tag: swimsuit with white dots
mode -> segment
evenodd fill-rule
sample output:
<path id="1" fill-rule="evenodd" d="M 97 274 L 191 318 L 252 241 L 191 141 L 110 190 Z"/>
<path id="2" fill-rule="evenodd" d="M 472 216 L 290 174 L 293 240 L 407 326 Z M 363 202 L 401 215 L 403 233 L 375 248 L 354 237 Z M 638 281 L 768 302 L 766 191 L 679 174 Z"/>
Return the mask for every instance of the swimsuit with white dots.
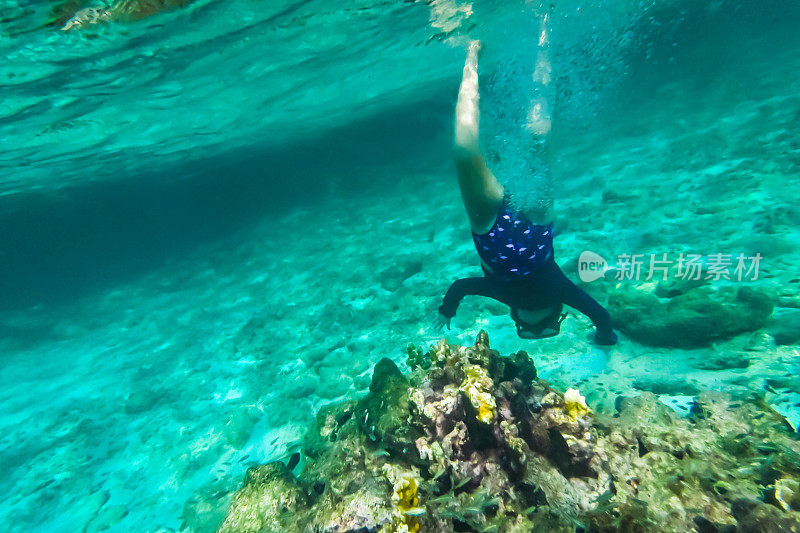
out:
<path id="1" fill-rule="evenodd" d="M 493 274 L 509 281 L 520 280 L 529 276 L 540 266 L 553 257 L 553 224 L 542 225 L 534 224 L 512 206 L 505 195 L 494 224 L 488 233 L 479 235 L 473 233 L 473 239 L 479 256 L 491 269 Z"/>

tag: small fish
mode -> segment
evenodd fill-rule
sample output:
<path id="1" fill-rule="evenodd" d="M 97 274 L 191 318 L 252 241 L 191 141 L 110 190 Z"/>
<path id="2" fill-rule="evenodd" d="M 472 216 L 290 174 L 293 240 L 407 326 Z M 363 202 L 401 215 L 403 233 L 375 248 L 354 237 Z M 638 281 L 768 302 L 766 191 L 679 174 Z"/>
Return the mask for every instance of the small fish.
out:
<path id="1" fill-rule="evenodd" d="M 455 484 L 454 490 L 456 490 L 463 487 L 472 480 L 470 479 L 472 478 L 468 477 L 467 478 L 463 480 L 456 485 Z"/>
<path id="2" fill-rule="evenodd" d="M 388 457 L 390 454 L 385 450 L 381 449 L 376 451 L 371 454 L 375 457 Z"/>
<path id="3" fill-rule="evenodd" d="M 450 494 L 446 494 L 441 496 L 440 496 L 431 500 L 430 499 L 431 503 L 442 504 L 444 504 L 454 500 L 454 497 Z"/>
<path id="4" fill-rule="evenodd" d="M 476 506 L 481 506 L 488 496 L 488 492 L 482 488 L 473 493 L 472 498 L 471 505 Z"/>
<path id="5" fill-rule="evenodd" d="M 483 507 L 498 506 L 501 501 L 499 497 L 495 497 L 490 499 L 483 502 Z"/>
<path id="6" fill-rule="evenodd" d="M 614 496 L 614 494 L 610 489 L 605 492 L 597 497 L 594 503 L 596 503 L 598 507 L 602 506 L 610 502 L 610 501 Z"/>
<path id="7" fill-rule="evenodd" d="M 421 507 L 417 507 L 402 512 L 408 516 L 420 516 L 426 513 L 426 509 Z"/>
<path id="8" fill-rule="evenodd" d="M 571 518 L 571 520 L 576 528 L 579 528 L 583 530 L 587 530 L 588 529 L 586 525 L 578 519 L 576 518 Z"/>

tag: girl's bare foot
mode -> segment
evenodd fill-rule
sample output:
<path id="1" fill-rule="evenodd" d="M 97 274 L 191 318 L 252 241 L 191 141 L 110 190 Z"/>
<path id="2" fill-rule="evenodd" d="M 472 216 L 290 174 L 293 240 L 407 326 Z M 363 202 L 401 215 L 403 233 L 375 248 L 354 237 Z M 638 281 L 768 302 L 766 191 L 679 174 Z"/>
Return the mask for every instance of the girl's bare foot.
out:
<path id="1" fill-rule="evenodd" d="M 479 40 L 473 40 L 469 42 L 468 50 L 470 55 L 474 55 L 473 54 L 477 57 L 477 56 L 480 52 L 482 48 L 482 42 Z"/>

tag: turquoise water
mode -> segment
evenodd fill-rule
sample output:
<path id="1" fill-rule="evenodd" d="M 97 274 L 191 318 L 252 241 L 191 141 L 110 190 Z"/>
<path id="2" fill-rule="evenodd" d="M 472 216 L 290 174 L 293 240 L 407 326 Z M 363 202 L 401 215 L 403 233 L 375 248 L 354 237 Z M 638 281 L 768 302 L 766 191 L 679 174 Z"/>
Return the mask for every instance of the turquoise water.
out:
<path id="1" fill-rule="evenodd" d="M 208 531 L 248 465 L 285 457 L 298 448 L 305 426 L 320 406 L 366 390 L 374 363 L 385 355 L 402 362 L 405 344 L 433 342 L 439 334 L 430 327 L 442 294 L 453 279 L 479 273 L 450 158 L 453 114 L 467 37 L 482 39 L 482 137 L 494 173 L 521 194 L 535 194 L 543 179 L 553 179 L 557 213 L 556 256 L 569 277 L 577 281 L 577 256 L 585 249 L 605 255 L 672 252 L 763 254 L 762 279 L 750 283 L 776 302 L 770 326 L 689 349 L 650 346 L 622 335 L 620 345 L 604 351 L 591 344 L 586 320 L 571 315 L 557 338 L 532 343 L 518 338 L 503 305 L 478 299 L 465 300 L 447 337 L 468 344 L 483 327 L 499 351 L 529 350 L 542 374 L 560 387 L 580 386 L 592 407 L 611 409 L 617 394 L 650 389 L 680 412 L 695 393 L 706 388 L 765 395 L 796 427 L 800 397 L 798 343 L 775 344 L 773 325 L 795 325 L 800 293 L 796 263 L 800 234 L 800 65 L 799 8 L 793 2 L 556 2 L 548 8 L 525 2 L 198 2 L 133 22 L 109 22 L 64 33 L 50 3 L 3 2 L 0 20 L 0 140 L 0 406 L 0 486 L 7 496 L 0 515 L 10 531 Z M 541 174 L 519 125 L 535 91 L 531 73 L 543 11 L 551 14 L 549 49 L 555 86 L 546 96 L 554 112 L 547 177 Z M 613 282 L 590 287 L 602 302 L 615 292 Z"/>

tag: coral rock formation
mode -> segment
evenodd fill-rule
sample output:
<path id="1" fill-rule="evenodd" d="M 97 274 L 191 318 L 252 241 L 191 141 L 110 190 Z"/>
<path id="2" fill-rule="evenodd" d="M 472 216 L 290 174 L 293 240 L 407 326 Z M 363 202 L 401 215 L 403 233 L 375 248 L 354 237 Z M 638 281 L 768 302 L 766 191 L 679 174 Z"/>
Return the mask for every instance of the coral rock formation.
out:
<path id="1" fill-rule="evenodd" d="M 458 347 L 441 341 L 426 354 L 411 345 L 408 351 L 412 372 L 405 377 L 388 358 L 377 363 L 367 397 L 323 408 L 304 440 L 304 469 L 296 476 L 280 462 L 249 470 L 242 488 L 234 496 L 220 532 L 415 532 L 419 531 L 538 532 L 596 531 L 601 532 L 671 532 L 800 531 L 798 504 L 800 469 L 800 442 L 782 418 L 760 400 L 736 402 L 721 394 L 699 394 L 688 418 L 681 418 L 649 393 L 617 401 L 619 413 L 607 417 L 593 412 L 576 389 L 562 395 L 537 378 L 533 361 L 524 351 L 505 358 L 489 347 L 487 335 L 482 331 L 473 347 Z"/>
<path id="2" fill-rule="evenodd" d="M 620 287 L 613 292 L 609 300 L 609 308 L 615 327 L 631 338 L 646 345 L 668 347 L 689 348 L 707 345 L 718 340 L 727 339 L 744 332 L 755 331 L 766 325 L 773 310 L 772 301 L 767 294 L 746 286 L 739 288 L 729 286 L 714 288 L 706 286 L 692 287 L 687 280 L 684 287 L 677 282 L 659 284 L 653 292 L 648 292 L 645 285 L 641 287 Z"/>

